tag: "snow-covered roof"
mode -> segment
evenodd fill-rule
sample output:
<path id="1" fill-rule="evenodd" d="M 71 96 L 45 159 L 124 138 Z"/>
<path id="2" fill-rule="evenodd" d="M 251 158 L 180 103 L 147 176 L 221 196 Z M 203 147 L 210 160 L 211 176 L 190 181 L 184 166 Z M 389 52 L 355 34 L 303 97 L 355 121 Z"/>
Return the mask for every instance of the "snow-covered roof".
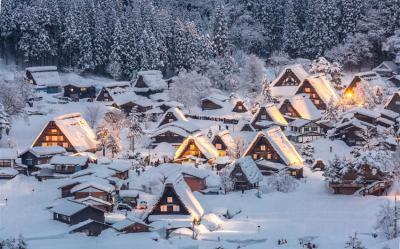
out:
<path id="1" fill-rule="evenodd" d="M 57 66 L 44 66 L 40 67 L 29 67 L 25 70 L 30 72 L 37 85 L 46 86 L 61 86 L 61 80 L 57 70 Z"/>
<path id="2" fill-rule="evenodd" d="M 162 160 L 164 157 L 173 158 L 177 149 L 173 145 L 169 144 L 171 143 L 161 142 L 153 149 L 152 157 L 157 157 Z"/>
<path id="3" fill-rule="evenodd" d="M 62 214 L 68 216 L 70 216 L 80 211 L 89 206 L 89 205 L 78 202 L 73 201 L 69 200 L 63 200 L 60 202 L 55 206 L 51 208 L 51 211 L 55 213 Z"/>
<path id="4" fill-rule="evenodd" d="M 172 125 L 163 125 L 158 129 L 152 132 L 151 133 L 151 137 L 153 137 L 157 136 L 166 132 L 171 132 L 179 135 L 183 137 L 187 137 L 190 133 L 186 130 L 180 127 Z"/>
<path id="5" fill-rule="evenodd" d="M 229 130 L 224 130 L 216 134 L 216 136 L 220 137 L 223 142 L 227 147 L 228 149 L 235 150 L 237 146 L 234 140 L 234 139 L 230 133 Z"/>
<path id="6" fill-rule="evenodd" d="M 198 148 L 203 155 L 208 159 L 216 158 L 219 154 L 217 149 L 211 143 L 208 139 L 208 138 L 203 135 L 199 133 L 199 134 L 194 135 L 190 135 L 185 139 L 176 152 L 174 158 L 177 159 L 183 154 L 190 142 L 194 142 L 194 143 Z"/>
<path id="7" fill-rule="evenodd" d="M 131 217 L 124 220 L 117 222 L 113 224 L 112 223 L 112 227 L 118 231 L 120 231 L 128 227 L 137 223 L 147 226 L 149 226 L 142 221 L 142 220 L 132 217 Z"/>
<path id="8" fill-rule="evenodd" d="M 340 97 L 330 82 L 326 78 L 326 77 L 322 75 L 317 75 L 319 76 L 313 76 L 306 79 L 311 85 L 315 90 L 324 103 L 328 103 L 331 101 L 336 104 L 340 99 Z"/>
<path id="9" fill-rule="evenodd" d="M 263 177 L 259 169 L 254 161 L 250 156 L 245 156 L 247 157 L 240 158 L 235 160 L 229 167 L 231 173 L 235 166 L 236 166 L 240 167 L 242 171 L 245 175 L 248 181 L 252 184 L 262 181 Z"/>
<path id="10" fill-rule="evenodd" d="M 163 78 L 161 71 L 157 70 L 149 70 L 147 71 L 142 71 L 138 72 L 138 77 L 140 76 L 144 77 L 143 78 L 144 83 L 148 86 L 148 89 L 154 91 L 159 90 L 163 90 L 168 88 L 168 86 L 166 82 Z M 135 90 L 139 90 L 138 89 L 135 85 Z"/>
<path id="11" fill-rule="evenodd" d="M 187 209 L 190 214 L 194 219 L 199 220 L 204 214 L 204 210 L 203 208 L 189 187 L 184 180 L 182 176 L 178 176 L 177 178 L 176 176 L 174 177 L 167 178 L 163 188 L 169 186 L 174 189 L 178 197 L 183 204 Z M 164 191 L 164 189 L 160 192 L 160 195 L 158 199 L 156 199 L 156 202 L 150 204 L 150 209 L 152 210 L 148 210 L 151 212 L 161 197 L 161 193 L 162 195 Z M 151 221 L 155 219 L 150 217 Z"/>
<path id="12" fill-rule="evenodd" d="M 126 87 L 130 86 L 130 82 L 128 81 L 115 81 L 117 82 L 113 82 L 105 83 L 103 86 L 103 87 L 108 88 L 115 88 Z"/>
<path id="13" fill-rule="evenodd" d="M 247 149 L 244 153 L 246 156 L 250 150 L 259 139 L 261 137 L 265 137 L 274 149 L 279 155 L 281 159 L 285 162 L 286 165 L 293 166 L 300 166 L 304 164 L 304 160 L 293 145 L 287 138 L 283 132 L 279 127 L 272 127 L 266 130 L 258 132 L 251 143 L 249 145 Z"/>
<path id="14" fill-rule="evenodd" d="M 272 104 L 268 104 L 265 106 L 263 106 L 259 108 L 255 114 L 254 114 L 252 119 L 251 122 L 253 124 L 261 111 L 264 109 L 265 109 L 268 114 L 271 118 L 273 122 L 277 125 L 286 126 L 288 123 L 282 114 L 279 110 L 276 105 Z M 256 124 L 263 126 L 260 122 L 262 122 L 262 119 L 261 121 L 257 121 Z"/>
<path id="15" fill-rule="evenodd" d="M 399 72 L 399 68 L 396 63 L 395 63 L 392 61 L 383 61 L 383 62 L 373 69 L 373 71 L 378 72 L 384 72 L 395 73 L 395 74 Z"/>
<path id="16" fill-rule="evenodd" d="M 173 108 L 168 109 L 165 113 L 161 118 L 157 126 L 158 127 L 160 127 L 162 122 L 166 119 L 166 117 L 169 113 L 176 117 L 177 121 L 186 122 L 188 122 L 188 120 L 182 110 L 176 107 L 171 107 Z"/>
<path id="17" fill-rule="evenodd" d="M 77 156 L 59 155 L 54 155 L 50 160 L 50 164 L 55 165 L 61 164 L 62 165 L 66 165 L 64 164 L 71 165 L 79 165 L 83 166 L 84 165 L 88 162 L 89 158 L 85 156 Z"/>
<path id="18" fill-rule="evenodd" d="M 362 84 L 367 84 L 371 87 L 380 87 L 383 89 L 389 88 L 390 86 L 390 84 L 386 81 L 376 72 L 372 71 L 367 71 L 369 72 L 364 72 L 358 73 L 354 75 L 353 80 L 353 82 L 355 78 L 359 78 L 360 79 Z M 350 84 L 349 87 L 351 86 Z"/>
<path id="19" fill-rule="evenodd" d="M 294 96 L 287 99 L 295 109 L 302 119 L 316 120 L 320 119 L 322 117 L 321 112 L 321 111 L 316 108 L 316 107 L 310 99 L 307 94 L 298 94 Z M 283 101 L 280 103 L 282 104 L 285 102 Z"/>
<path id="20" fill-rule="evenodd" d="M 135 92 L 131 91 L 126 91 L 116 94 L 111 93 L 110 95 L 114 101 L 114 103 L 120 106 L 131 102 L 144 107 L 151 107 L 153 103 L 151 99 L 138 95 Z"/>
<path id="21" fill-rule="evenodd" d="M 11 148 L 0 148 L 0 159 L 5 159 L 5 160 L 9 159 L 13 160 L 17 159 L 17 151 L 15 149 Z"/>
<path id="22" fill-rule="evenodd" d="M 294 127 L 302 127 L 307 124 L 311 122 L 311 120 L 299 118 L 300 119 L 297 119 L 289 123 L 289 126 Z"/>
<path id="23" fill-rule="evenodd" d="M 283 68 L 275 80 L 271 82 L 271 86 L 274 87 L 275 85 L 279 80 L 286 72 L 287 70 L 291 70 L 302 83 L 305 78 L 309 77 L 309 74 L 304 68 L 301 64 L 296 64 L 292 65 L 289 65 Z"/>
<path id="24" fill-rule="evenodd" d="M 113 185 L 105 183 L 94 182 L 90 181 L 91 182 L 85 182 L 77 185 L 72 188 L 70 192 L 73 193 L 80 191 L 85 190 L 85 192 L 97 192 L 98 190 L 103 191 L 109 193 L 113 192 L 115 189 L 115 187 Z"/>
<path id="25" fill-rule="evenodd" d="M 119 190 L 119 196 L 122 197 L 137 197 L 139 196 L 139 192 L 137 190 L 133 190 L 127 189 L 129 190 Z"/>
<path id="26" fill-rule="evenodd" d="M 96 205 L 100 204 L 102 205 L 111 206 L 112 204 L 112 203 L 102 200 L 102 199 L 91 196 L 89 196 L 79 199 L 75 199 L 76 202 L 78 202 L 90 205 Z"/>
<path id="27" fill-rule="evenodd" d="M 192 176 L 204 179 L 205 178 L 209 176 L 209 172 L 207 170 L 203 169 L 196 168 L 191 165 L 180 164 L 170 163 L 166 163 L 159 165 L 155 170 L 163 175 L 163 176 L 168 177 L 175 177 L 181 174 L 191 175 Z"/>
<path id="28" fill-rule="evenodd" d="M 3 177 L 12 177 L 16 176 L 19 172 L 15 169 L 11 167 L 0 167 L 0 178 Z"/>
<path id="29" fill-rule="evenodd" d="M 60 146 L 46 146 L 48 147 L 42 146 L 36 146 L 38 147 L 33 147 L 28 150 L 33 154 L 38 157 L 43 156 L 53 155 L 58 154 L 62 154 L 66 153 L 66 149 Z"/>
<path id="30" fill-rule="evenodd" d="M 131 164 L 130 166 L 129 162 L 119 161 L 115 161 L 110 164 L 106 167 L 115 171 L 122 172 L 129 171 L 127 170 L 131 169 Z"/>
<path id="31" fill-rule="evenodd" d="M 54 121 L 57 126 L 66 137 L 71 144 L 77 152 L 82 152 L 96 149 L 97 145 L 96 136 L 95 134 L 86 121 L 81 115 L 80 113 L 73 113 L 57 117 Z"/>

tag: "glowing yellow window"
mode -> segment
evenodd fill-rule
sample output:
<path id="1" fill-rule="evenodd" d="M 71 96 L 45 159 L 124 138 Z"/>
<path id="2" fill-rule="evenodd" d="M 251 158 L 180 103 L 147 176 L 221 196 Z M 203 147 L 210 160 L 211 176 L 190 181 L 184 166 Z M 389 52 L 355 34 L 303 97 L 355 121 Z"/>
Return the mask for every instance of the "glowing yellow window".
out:
<path id="1" fill-rule="evenodd" d="M 51 131 L 49 132 L 53 133 L 57 133 L 57 129 L 51 129 Z"/>
<path id="2" fill-rule="evenodd" d="M 160 205 L 160 211 L 163 212 L 167 212 L 168 210 L 167 206 L 166 205 L 162 205 L 161 207 Z"/>
<path id="3" fill-rule="evenodd" d="M 52 136 L 51 139 L 53 141 L 58 141 L 58 136 Z"/>
<path id="4" fill-rule="evenodd" d="M 167 197 L 167 203 L 172 203 L 173 201 L 173 197 Z"/>
<path id="5" fill-rule="evenodd" d="M 62 145 L 64 148 L 68 148 L 68 143 L 63 143 Z"/>
<path id="6" fill-rule="evenodd" d="M 173 212 L 179 212 L 180 211 L 180 207 L 177 205 L 173 205 Z"/>
<path id="7" fill-rule="evenodd" d="M 215 146 L 217 150 L 221 150 L 222 148 L 222 144 L 218 143 L 215 145 Z"/>
<path id="8" fill-rule="evenodd" d="M 306 86 L 305 91 L 306 93 L 310 93 L 311 92 L 311 88 L 307 87 Z"/>
<path id="9" fill-rule="evenodd" d="M 45 142 L 43 142 L 42 145 L 43 147 L 47 147 L 49 145 Z"/>
<path id="10" fill-rule="evenodd" d="M 265 145 L 261 145 L 260 148 L 261 151 L 265 151 L 266 150 L 266 146 Z"/>
<path id="11" fill-rule="evenodd" d="M 298 175 L 297 174 L 297 172 L 295 171 L 291 171 L 291 175 L 294 176 Z"/>

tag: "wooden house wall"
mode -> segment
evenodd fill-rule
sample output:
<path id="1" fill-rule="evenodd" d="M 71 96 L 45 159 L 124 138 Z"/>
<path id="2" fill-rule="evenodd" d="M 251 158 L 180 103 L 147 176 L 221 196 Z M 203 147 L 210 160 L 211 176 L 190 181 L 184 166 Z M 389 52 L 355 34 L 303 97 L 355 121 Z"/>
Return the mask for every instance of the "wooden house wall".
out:
<path id="1" fill-rule="evenodd" d="M 70 216 L 69 217 L 70 220 L 63 219 L 63 217 L 67 218 L 69 216 L 65 216 L 55 213 L 53 213 L 53 219 L 56 220 L 72 225 L 74 225 L 86 220 L 91 219 L 99 222 L 104 223 L 104 212 L 90 206 L 87 206 L 87 207 L 74 214 Z"/>
<path id="2" fill-rule="evenodd" d="M 109 228 L 111 226 L 101 223 L 95 222 L 91 222 L 87 224 L 74 230 L 73 232 L 78 232 L 83 233 L 88 236 L 96 236 L 100 235 L 102 231 Z"/>
<path id="3" fill-rule="evenodd" d="M 221 106 L 207 99 L 203 100 L 202 99 L 201 106 L 202 110 L 213 110 L 222 108 Z"/>
<path id="4" fill-rule="evenodd" d="M 133 111 L 131 110 L 135 107 L 137 108 L 137 112 L 141 113 L 145 113 L 147 111 L 151 109 L 151 106 L 148 107 L 142 106 L 138 104 L 131 102 L 127 102 L 129 103 L 124 104 L 119 107 L 126 115 L 128 115 Z"/>
<path id="5" fill-rule="evenodd" d="M 63 174 L 72 174 L 80 170 L 86 169 L 88 166 L 88 160 L 84 165 L 66 164 L 54 164 L 55 170 L 56 173 Z"/>
<path id="6" fill-rule="evenodd" d="M 326 104 L 320 97 L 313 86 L 310 84 L 308 80 L 305 80 L 303 84 L 301 86 L 297 91 L 296 94 L 303 93 L 307 94 L 308 96 L 317 108 L 317 109 L 321 110 L 325 110 L 326 108 Z"/>
<path id="7" fill-rule="evenodd" d="M 96 198 L 101 199 L 105 201 L 112 202 L 112 196 L 111 194 L 100 190 L 97 192 L 85 192 L 84 188 L 83 190 L 76 192 L 73 194 L 75 199 L 80 199 L 85 198 L 91 196 Z"/>
<path id="8" fill-rule="evenodd" d="M 185 215 L 190 215 L 189 211 L 182 202 L 176 193 L 173 187 L 167 185 L 165 188 L 163 193 L 158 202 L 154 207 L 150 215 L 172 215 L 176 214 Z M 179 211 L 175 211 L 173 210 L 173 206 L 179 206 Z M 161 209 L 161 206 L 166 206 L 167 209 L 164 213 Z M 172 202 L 168 202 L 168 197 L 172 197 Z"/>
<path id="9" fill-rule="evenodd" d="M 226 145 L 223 141 L 220 136 L 216 135 L 213 140 L 212 143 L 217 150 L 218 150 L 219 156 L 226 156 L 227 152 L 227 148 L 228 149 Z"/>
<path id="10" fill-rule="evenodd" d="M 187 146 L 182 154 L 181 154 L 180 158 L 186 158 L 190 156 L 192 156 L 200 158 L 205 158 L 205 157 L 201 152 L 193 140 L 190 140 L 187 145 Z"/>
<path id="11" fill-rule="evenodd" d="M 79 87 L 69 84 L 71 85 L 68 85 L 64 86 L 64 97 L 69 97 L 73 99 L 91 98 L 95 98 L 96 96 L 96 90 L 94 86 L 84 87 Z"/>
<path id="12" fill-rule="evenodd" d="M 164 117 L 162 121 L 161 121 L 159 126 L 173 122 L 177 121 L 177 119 L 175 115 L 171 112 L 168 112 Z"/>
<path id="13" fill-rule="evenodd" d="M 100 92 L 96 99 L 96 101 L 102 101 L 109 102 L 114 101 L 110 94 L 108 89 L 104 87 L 103 87 Z"/>
<path id="14" fill-rule="evenodd" d="M 234 185 L 234 189 L 236 190 L 249 189 L 256 187 L 256 185 L 250 183 L 247 178 L 242 169 L 239 165 L 236 164 L 230 175 L 230 179 L 231 179 Z"/>
<path id="15" fill-rule="evenodd" d="M 246 156 L 251 156 L 254 160 L 263 159 L 269 161 L 283 163 L 284 165 L 284 162 L 280 157 L 279 155 L 272 146 L 267 139 L 263 136 L 262 136 L 254 143 L 251 149 L 247 152 Z M 263 150 L 262 146 L 265 146 L 265 150 Z"/>
<path id="16" fill-rule="evenodd" d="M 112 176 L 115 177 L 116 177 L 122 180 L 126 180 L 129 176 L 129 171 L 124 171 L 122 172 L 117 172 Z"/>
<path id="17" fill-rule="evenodd" d="M 296 86 L 300 85 L 301 81 L 300 80 L 294 73 L 291 69 L 287 69 L 280 79 L 279 79 L 275 85 L 276 86 Z"/>
<path id="18" fill-rule="evenodd" d="M 32 146 L 33 147 L 41 146 L 45 147 L 50 146 L 59 146 L 63 147 L 69 152 L 77 152 L 68 139 L 62 132 L 55 123 L 54 121 L 50 121 L 45 128 L 38 138 Z"/>
<path id="19" fill-rule="evenodd" d="M 73 196 L 72 192 L 71 194 L 71 189 L 80 183 L 73 183 L 75 184 L 71 184 L 60 188 L 61 194 L 61 198 L 63 198 Z"/>
<path id="20" fill-rule="evenodd" d="M 170 131 L 167 131 L 163 133 L 153 137 L 154 139 L 154 143 L 159 143 L 163 142 L 175 144 L 181 144 L 184 140 L 186 138 L 178 134 L 176 134 Z"/>
<path id="21" fill-rule="evenodd" d="M 248 111 L 243 102 L 244 101 L 237 101 L 232 111 L 238 113 L 243 113 Z"/>
<path id="22" fill-rule="evenodd" d="M 183 177 L 185 181 L 193 193 L 195 191 L 200 191 L 206 188 L 206 183 L 205 179 L 202 179 L 194 176 L 186 175 L 184 173 Z"/>
<path id="23" fill-rule="evenodd" d="M 285 100 L 284 102 L 279 109 L 279 111 L 283 114 L 281 115 L 288 116 L 294 118 L 301 118 L 301 116 L 300 115 L 292 105 L 289 100 Z"/>
<path id="24" fill-rule="evenodd" d="M 389 110 L 393 111 L 397 113 L 400 113 L 400 94 L 396 93 L 393 98 L 391 98 L 390 102 L 388 104 L 385 108 Z"/>
<path id="25" fill-rule="evenodd" d="M 150 231 L 149 226 L 148 226 L 144 224 L 139 223 L 135 223 L 121 230 L 121 232 L 129 233 L 133 233 L 148 232 Z"/>

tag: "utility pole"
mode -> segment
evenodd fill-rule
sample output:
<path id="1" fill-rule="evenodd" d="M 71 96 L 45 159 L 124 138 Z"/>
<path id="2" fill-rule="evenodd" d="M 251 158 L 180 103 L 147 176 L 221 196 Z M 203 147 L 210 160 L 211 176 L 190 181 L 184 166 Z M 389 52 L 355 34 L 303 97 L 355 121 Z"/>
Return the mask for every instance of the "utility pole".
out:
<path id="1" fill-rule="evenodd" d="M 394 238 L 396 239 L 398 234 L 397 223 L 398 218 L 397 207 L 397 194 L 395 194 L 395 198 L 394 213 L 395 213 L 394 216 L 395 214 L 394 221 Z"/>

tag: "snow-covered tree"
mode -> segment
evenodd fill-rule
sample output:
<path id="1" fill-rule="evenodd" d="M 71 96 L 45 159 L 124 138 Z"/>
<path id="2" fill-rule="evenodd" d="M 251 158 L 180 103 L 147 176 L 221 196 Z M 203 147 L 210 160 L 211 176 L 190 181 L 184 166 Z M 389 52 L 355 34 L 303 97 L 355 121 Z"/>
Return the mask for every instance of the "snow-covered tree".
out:
<path id="1" fill-rule="evenodd" d="M 91 127 L 94 128 L 98 122 L 102 114 L 102 110 L 101 106 L 96 104 L 97 105 L 91 105 L 86 107 L 84 114 L 85 118 L 88 122 Z"/>
<path id="2" fill-rule="evenodd" d="M 8 115 L 4 110 L 3 106 L 0 103 L 0 141 L 4 133 L 8 135 L 11 128 L 10 120 Z"/>
<path id="3" fill-rule="evenodd" d="M 374 228 L 385 236 L 386 239 L 391 239 L 395 238 L 395 228 L 394 228 L 396 223 L 395 220 L 396 219 L 395 208 L 391 206 L 389 202 L 385 202 L 387 203 L 381 205 L 379 210 Z M 398 228 L 399 234 L 397 235 L 400 235 L 400 231 Z"/>
<path id="4" fill-rule="evenodd" d="M 110 111 L 106 113 L 105 112 L 104 119 L 105 123 L 111 128 L 111 131 L 115 134 L 119 134 L 120 131 L 125 121 L 125 115 L 121 110 L 117 109 L 114 109 Z"/>
<path id="5" fill-rule="evenodd" d="M 201 99 L 208 96 L 210 90 L 211 84 L 210 80 L 208 78 L 201 75 L 194 71 L 189 72 L 181 71 L 177 77 L 175 78 L 170 90 L 169 93 L 170 98 L 178 102 L 182 103 L 189 108 L 195 106 L 199 104 Z"/>
<path id="6" fill-rule="evenodd" d="M 279 171 L 279 172 L 267 177 L 267 188 L 272 191 L 275 191 L 282 192 L 286 193 L 294 191 L 297 187 L 298 183 L 296 179 L 294 177 L 290 175 L 289 171 L 285 170 L 284 170 Z"/>
<path id="7" fill-rule="evenodd" d="M 341 81 L 342 73 L 342 69 L 341 65 L 337 62 L 332 63 L 323 57 L 320 57 L 312 61 L 312 66 L 311 64 L 310 72 L 315 73 L 319 73 L 324 74 L 327 78 L 327 79 L 331 81 L 335 84 L 335 88 L 338 89 L 342 89 Z"/>
<path id="8" fill-rule="evenodd" d="M 250 55 L 247 59 L 244 67 L 241 73 L 242 77 L 242 82 L 243 86 L 247 89 L 247 91 L 251 93 L 255 93 L 260 92 L 262 83 L 264 78 L 264 62 L 255 55 Z"/>
<path id="9" fill-rule="evenodd" d="M 20 234 L 18 238 L 16 238 L 0 239 L 0 248 L 3 249 L 27 249 L 28 247 L 27 243 L 26 243 L 24 238 L 23 238 Z"/>
<path id="10" fill-rule="evenodd" d="M 338 122 L 343 111 L 343 107 L 341 103 L 337 103 L 332 100 L 330 100 L 327 104 L 326 108 L 322 113 L 322 120 L 331 121 L 335 122 L 334 123 Z"/>
<path id="11" fill-rule="evenodd" d="M 216 8 L 215 13 L 213 27 L 213 39 L 214 49 L 215 53 L 219 56 L 223 56 L 227 53 L 228 47 L 228 31 L 227 22 L 225 16 L 225 11 L 224 7 L 221 5 Z"/>
<path id="12" fill-rule="evenodd" d="M 141 115 L 137 110 L 137 108 L 133 108 L 131 112 L 127 118 L 126 119 L 126 124 L 129 131 L 128 132 L 128 137 L 130 140 L 130 150 L 133 151 L 134 151 L 135 145 L 135 139 L 140 136 L 143 135 L 143 130 L 141 124 Z"/>
<path id="13" fill-rule="evenodd" d="M 114 134 L 109 134 L 109 136 L 107 138 L 105 146 L 112 154 L 112 158 L 121 151 L 121 147 L 120 143 L 119 138 L 113 135 Z"/>
<path id="14" fill-rule="evenodd" d="M 357 233 L 355 233 L 354 236 L 349 236 L 348 242 L 347 240 L 345 243 L 345 248 L 348 249 L 365 249 L 367 248 L 363 246 L 362 243 L 357 236 Z"/>
<path id="15" fill-rule="evenodd" d="M 394 57 L 394 61 L 397 63 L 400 63 L 400 29 L 396 30 L 395 34 L 387 38 L 383 45 L 382 50 L 389 53 Z"/>
<path id="16" fill-rule="evenodd" d="M 106 147 L 108 139 L 108 137 L 110 134 L 110 132 L 104 122 L 97 127 L 96 132 L 97 141 L 99 142 L 99 149 L 103 150 L 102 151 L 103 156 L 105 156 Z"/>
<path id="17" fill-rule="evenodd" d="M 349 161 L 344 158 L 342 158 L 335 154 L 334 158 L 328 162 L 328 163 L 323 174 L 326 180 L 327 181 L 331 183 L 338 183 L 342 182 L 343 178 L 342 177 L 351 167 L 351 165 Z"/>
<path id="18" fill-rule="evenodd" d="M 309 140 L 307 140 L 307 141 L 301 144 L 300 147 L 300 152 L 303 158 L 307 164 L 312 165 L 315 159 L 314 158 L 314 147 L 311 141 Z"/>
<path id="19" fill-rule="evenodd" d="M 285 15 L 284 19 L 283 38 L 282 36 L 283 43 L 282 47 L 285 52 L 292 56 L 296 56 L 300 52 L 299 49 L 302 39 L 301 40 L 302 33 L 299 26 L 299 22 L 296 13 L 298 10 L 295 9 L 295 5 L 294 0 L 287 0 L 285 4 Z"/>

